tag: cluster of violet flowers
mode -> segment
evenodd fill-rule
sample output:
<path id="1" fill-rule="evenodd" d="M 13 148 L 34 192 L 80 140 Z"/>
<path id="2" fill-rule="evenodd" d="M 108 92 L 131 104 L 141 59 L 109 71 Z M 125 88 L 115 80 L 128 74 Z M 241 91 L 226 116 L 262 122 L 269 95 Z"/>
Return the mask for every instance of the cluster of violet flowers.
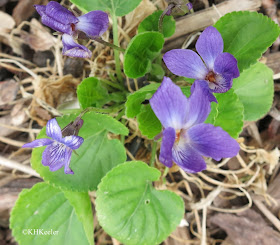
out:
<path id="1" fill-rule="evenodd" d="M 175 49 L 168 52 L 162 57 L 168 69 L 176 75 L 196 79 L 191 88 L 191 94 L 188 99 L 182 92 L 179 86 L 175 85 L 169 77 L 164 77 L 161 85 L 150 100 L 151 107 L 163 126 L 163 131 L 158 138 L 162 137 L 159 159 L 165 166 L 172 167 L 173 161 L 185 171 L 195 173 L 207 169 L 203 156 L 212 158 L 218 161 L 223 158 L 236 156 L 239 150 L 239 145 L 231 136 L 220 127 L 216 127 L 211 124 L 204 123 L 211 110 L 211 102 L 218 102 L 212 93 L 223 93 L 231 89 L 233 78 L 240 76 L 235 57 L 228 53 L 223 53 L 223 40 L 219 32 L 213 27 L 207 27 L 196 42 L 196 49 L 198 54 L 191 50 Z M 71 12 L 52 0 L 47 6 L 35 5 L 36 9 L 42 18 L 42 22 L 56 31 L 62 34 L 63 54 L 74 57 L 87 58 L 91 57 L 91 51 L 86 47 L 75 42 L 76 38 L 90 38 L 95 39 L 104 33 L 108 27 L 108 15 L 102 11 L 92 11 L 84 15 L 77 17 Z M 50 167 L 50 171 L 55 171 L 63 167 L 66 174 L 73 174 L 70 165 L 72 152 L 80 147 L 84 139 L 77 134 L 84 123 L 80 116 L 61 130 L 55 118 L 47 122 L 46 131 L 47 136 L 52 138 L 38 139 L 23 146 L 32 148 L 46 146 L 42 156 L 42 165 Z"/>
<path id="2" fill-rule="evenodd" d="M 86 47 L 82 45 L 75 42 L 75 39 L 84 39 L 86 38 L 95 39 L 103 34 L 108 28 L 109 21 L 107 13 L 100 11 L 91 11 L 84 15 L 77 17 L 70 11 L 63 7 L 59 3 L 51 1 L 46 5 L 34 5 L 34 6 L 41 17 L 42 23 L 63 35 L 62 36 L 63 49 L 62 52 L 63 54 L 71 57 L 88 58 L 92 57 L 92 52 Z"/>
<path id="3" fill-rule="evenodd" d="M 218 161 L 222 158 L 233 157 L 239 152 L 239 144 L 226 132 L 220 127 L 216 127 L 211 124 L 204 124 L 211 110 L 211 101 L 218 102 L 212 92 L 219 93 L 223 93 L 229 90 L 232 86 L 233 79 L 239 76 L 237 61 L 234 56 L 228 53 L 223 53 L 223 40 L 219 32 L 213 27 L 208 27 L 203 31 L 196 44 L 196 49 L 198 54 L 191 50 L 175 49 L 167 52 L 163 57 L 164 62 L 169 70 L 176 75 L 196 79 L 191 88 L 191 96 L 188 98 L 183 94 L 179 86 L 175 85 L 169 78 L 165 77 L 159 88 L 150 100 L 150 104 L 155 114 L 163 125 L 162 140 L 159 159 L 166 167 L 171 167 L 173 161 L 184 170 L 191 173 L 195 173 L 206 169 L 206 164 L 202 156 L 210 157 Z"/>

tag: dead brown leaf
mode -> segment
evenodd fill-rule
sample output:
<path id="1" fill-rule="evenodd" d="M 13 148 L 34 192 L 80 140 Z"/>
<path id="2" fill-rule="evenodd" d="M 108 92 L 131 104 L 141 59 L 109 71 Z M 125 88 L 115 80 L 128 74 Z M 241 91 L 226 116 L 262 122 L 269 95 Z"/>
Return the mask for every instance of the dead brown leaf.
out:
<path id="1" fill-rule="evenodd" d="M 277 4 L 275 0 L 262 0 L 262 6 L 265 12 L 275 23 L 279 25 L 279 23 L 277 13 Z M 273 45 L 272 50 L 276 52 L 279 48 L 280 42 L 279 36 L 276 41 L 275 41 Z"/>
<path id="2" fill-rule="evenodd" d="M 9 33 L 11 29 L 13 29 L 15 25 L 15 20 L 8 14 L 2 11 L 0 11 L 0 33 Z"/>
<path id="3" fill-rule="evenodd" d="M 5 125 L 12 126 L 19 126 L 21 125 L 28 120 L 28 118 L 24 110 L 23 109 L 23 103 L 19 103 L 14 106 L 11 112 L 11 114 L 4 116 L 0 118 L 0 123 Z M 14 132 L 16 131 L 14 130 L 9 128 L 3 127 L 0 126 L 0 136 L 5 136 L 9 135 Z"/>
<path id="4" fill-rule="evenodd" d="M 191 240 L 191 237 L 189 231 L 187 227 L 177 227 L 177 229 L 173 232 L 172 233 L 163 243 L 163 245 L 178 245 L 187 244 L 187 241 Z"/>
<path id="5" fill-rule="evenodd" d="M 210 222 L 218 226 L 222 229 L 225 230 L 229 238 L 233 245 L 263 245 L 280 244 L 280 234 L 271 228 L 265 221 L 260 214 L 251 209 L 246 211 L 238 214 L 237 215 L 220 213 L 215 215 L 210 218 Z"/>
<path id="6" fill-rule="evenodd" d="M 7 81 L 1 82 L 0 83 L 0 106 L 2 106 L 12 101 L 16 98 L 17 93 L 19 89 L 19 84 L 15 81 L 12 79 Z"/>
<path id="7" fill-rule="evenodd" d="M 20 0 L 14 9 L 12 15 L 17 25 L 19 25 L 22 21 L 26 20 L 30 17 L 31 17 L 34 12 L 35 12 L 35 8 L 32 6 L 38 4 L 43 4 L 43 5 L 47 4 L 47 1 L 45 0 Z"/>
<path id="8" fill-rule="evenodd" d="M 50 49 L 55 43 L 55 37 L 47 31 L 47 29 L 37 20 L 33 18 L 30 23 L 30 33 L 28 33 L 24 31 L 21 32 L 21 36 L 25 42 L 27 44 L 33 49 L 36 51 L 45 51 Z"/>
<path id="9" fill-rule="evenodd" d="M 268 205 L 269 210 L 273 213 L 273 214 L 278 215 L 278 214 L 280 210 L 280 194 L 279 190 L 280 182 L 280 175 L 278 174 L 274 179 L 270 185 L 268 187 L 268 193 L 275 201 L 275 203 L 271 203 L 271 205 Z"/>
<path id="10" fill-rule="evenodd" d="M 39 82 L 38 86 L 35 86 L 34 98 L 31 104 L 30 114 L 32 118 L 38 122 L 41 126 L 45 126 L 47 121 L 51 118 L 52 111 L 41 107 L 37 100 L 38 99 L 45 102 L 45 103 L 53 108 L 57 108 L 57 106 L 61 104 L 67 100 L 72 99 L 76 94 L 76 90 L 77 86 L 80 82 L 80 80 L 75 78 L 71 75 L 67 75 L 61 78 L 57 79 L 50 80 L 52 79 L 41 78 L 40 82 Z"/>
<path id="11" fill-rule="evenodd" d="M 8 1 L 9 0 L 0 0 L 0 7 L 3 7 Z"/>
<path id="12" fill-rule="evenodd" d="M 122 28 L 127 32 L 125 33 L 129 33 L 137 27 L 141 21 L 151 14 L 155 11 L 156 11 L 156 7 L 155 6 L 151 1 L 147 0 L 143 0 L 137 8 L 133 11 L 132 12 L 125 16 L 126 22 L 124 27 Z"/>

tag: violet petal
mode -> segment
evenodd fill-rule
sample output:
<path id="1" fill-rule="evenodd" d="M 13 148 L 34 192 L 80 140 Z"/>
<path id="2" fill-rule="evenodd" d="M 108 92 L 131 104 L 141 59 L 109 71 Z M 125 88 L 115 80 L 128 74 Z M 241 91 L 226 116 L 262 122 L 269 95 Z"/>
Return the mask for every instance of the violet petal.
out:
<path id="1" fill-rule="evenodd" d="M 207 96 L 210 102 L 213 102 L 218 103 L 216 98 L 212 93 L 209 88 L 209 86 L 207 82 L 208 81 L 202 80 L 197 80 L 197 82 L 198 84 L 199 83 L 203 90 L 205 96 Z M 192 83 L 194 84 L 191 87 L 191 93 L 193 93 L 195 88 L 195 85 L 196 83 Z"/>
<path id="2" fill-rule="evenodd" d="M 109 21 L 107 13 L 106 13 L 102 11 L 92 11 L 88 13 L 79 17 L 78 18 L 79 22 L 76 25 L 76 29 L 81 31 L 88 35 L 89 37 L 100 36 L 108 29 Z"/>
<path id="3" fill-rule="evenodd" d="M 214 63 L 214 72 L 217 73 L 218 73 L 223 76 L 225 75 L 230 76 L 233 78 L 235 78 L 239 77 L 240 74 L 239 71 L 237 64 L 237 60 L 236 59 L 232 54 L 228 53 L 221 53 L 216 59 Z"/>
<path id="4" fill-rule="evenodd" d="M 63 145 L 63 144 L 55 142 L 51 145 L 47 146 L 42 155 L 42 164 L 45 166 L 49 166 L 51 171 L 55 171 L 61 168 L 65 163 L 66 146 Z"/>
<path id="5" fill-rule="evenodd" d="M 180 141 L 178 145 L 175 144 L 172 151 L 173 161 L 186 172 L 193 173 L 199 172 L 205 169 L 206 169 L 206 164 L 202 156 L 194 149 L 188 144 Z"/>
<path id="6" fill-rule="evenodd" d="M 74 173 L 70 167 L 70 165 L 69 167 L 71 159 L 72 151 L 72 150 L 68 148 L 67 148 L 65 152 L 65 162 L 64 173 L 67 174 L 74 174 Z"/>
<path id="7" fill-rule="evenodd" d="M 73 13 L 62 6 L 58 3 L 54 1 L 50 1 L 46 6 L 46 14 L 53 19 L 61 23 L 66 25 L 74 23 L 72 24 L 74 24 L 78 22 L 78 20 Z"/>
<path id="8" fill-rule="evenodd" d="M 46 128 L 46 132 L 47 136 L 57 141 L 61 141 L 62 137 L 61 129 L 58 124 L 55 118 L 52 119 L 47 122 Z"/>
<path id="9" fill-rule="evenodd" d="M 211 104 L 208 98 L 208 96 L 205 96 L 205 90 L 204 86 L 202 82 L 198 80 L 196 80 L 193 85 L 194 86 L 193 91 L 190 97 L 189 98 L 188 108 L 187 119 L 185 124 L 183 128 L 188 128 L 196 124 L 198 124 L 204 122 L 208 116 L 211 110 Z"/>
<path id="10" fill-rule="evenodd" d="M 190 139 L 190 145 L 194 148 L 204 156 L 208 157 L 212 157 L 214 159 L 218 161 L 222 158 L 234 157 L 238 154 L 240 147 L 236 140 L 234 139 L 226 132 L 220 127 L 216 127 L 211 124 L 200 124 L 194 126 L 187 131 L 188 135 Z"/>
<path id="11" fill-rule="evenodd" d="M 62 53 L 65 55 L 72 57 L 85 58 L 90 58 L 92 55 L 91 51 L 87 48 L 86 47 L 75 42 L 72 36 L 67 34 L 63 34 L 62 37 L 63 49 Z"/>
<path id="12" fill-rule="evenodd" d="M 80 147 L 84 140 L 83 138 L 79 136 L 71 135 L 72 136 L 67 136 L 63 138 L 62 137 L 61 143 L 65 144 L 65 145 L 73 150 L 78 149 Z"/>
<path id="13" fill-rule="evenodd" d="M 34 5 L 35 8 L 39 15 L 41 16 L 45 14 L 46 14 L 46 6 L 44 5 Z"/>
<path id="14" fill-rule="evenodd" d="M 49 27 L 58 32 L 70 34 L 74 33 L 73 32 L 70 25 L 66 25 L 61 23 L 57 21 L 45 14 L 43 14 L 41 20 L 43 24 Z"/>
<path id="15" fill-rule="evenodd" d="M 211 26 L 205 29 L 200 36 L 196 44 L 196 49 L 197 51 L 204 61 L 209 69 L 211 70 L 214 68 L 214 64 L 215 60 L 223 51 L 223 40 L 221 35 L 216 28 L 215 28 Z"/>
<path id="16" fill-rule="evenodd" d="M 23 148 L 34 148 L 48 145 L 53 143 L 54 141 L 50 139 L 46 138 L 42 138 L 44 139 L 37 139 L 29 143 L 24 144 L 22 147 Z"/>
<path id="17" fill-rule="evenodd" d="M 198 54 L 191 50 L 178 49 L 174 49 L 164 54 L 163 59 L 167 67 L 170 71 L 176 75 L 190 78 L 199 79 L 201 80 L 204 79 L 208 72 L 208 71 Z"/>
<path id="18" fill-rule="evenodd" d="M 172 168 L 172 148 L 174 144 L 176 135 L 174 128 L 168 127 L 170 128 L 166 128 L 163 132 L 162 142 L 161 145 L 159 159 L 161 163 L 170 168 L 171 166 Z"/>
<path id="19" fill-rule="evenodd" d="M 179 86 L 175 85 L 170 78 L 164 77 L 163 81 L 161 85 L 154 94 L 150 100 L 150 104 L 155 114 L 158 118 L 164 127 L 165 128 L 171 127 L 177 130 L 182 128 L 185 123 L 187 114 L 188 106 L 188 100 L 186 96 L 182 92 Z"/>
<path id="20" fill-rule="evenodd" d="M 189 10 L 191 10 L 193 7 L 192 2 L 191 4 L 190 2 L 186 4 Z"/>

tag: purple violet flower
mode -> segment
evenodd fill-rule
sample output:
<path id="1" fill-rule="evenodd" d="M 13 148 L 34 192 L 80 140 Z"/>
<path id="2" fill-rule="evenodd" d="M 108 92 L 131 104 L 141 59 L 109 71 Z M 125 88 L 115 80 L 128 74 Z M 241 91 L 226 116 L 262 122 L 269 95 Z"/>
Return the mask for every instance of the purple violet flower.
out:
<path id="1" fill-rule="evenodd" d="M 100 36 L 108 29 L 108 25 L 109 21 L 107 13 L 100 11 L 91 11 L 84 15 L 77 17 L 70 11 L 63 7 L 58 3 L 51 0 L 46 6 L 42 5 L 33 5 L 42 18 L 42 23 L 56 31 L 62 33 L 62 39 L 64 47 L 63 50 L 63 54 L 69 56 L 73 57 L 90 58 L 92 54 L 90 50 L 84 46 L 76 43 L 74 40 L 74 38 L 82 37 L 86 35 L 87 37 L 92 38 Z"/>
<path id="2" fill-rule="evenodd" d="M 37 139 L 32 142 L 26 144 L 21 147 L 26 148 L 34 148 L 43 146 L 47 146 L 43 153 L 42 158 L 42 164 L 45 166 L 49 166 L 50 171 L 56 171 L 64 166 L 64 170 L 65 174 L 74 174 L 69 165 L 71 159 L 72 151 L 78 149 L 84 141 L 82 137 L 77 136 L 79 130 L 83 124 L 83 120 L 79 118 L 79 121 L 74 124 L 72 122 L 66 126 L 63 130 L 61 130 L 55 118 L 50 120 L 49 120 L 46 126 L 46 133 L 48 137 L 53 139 L 45 138 L 41 139 Z"/>
<path id="3" fill-rule="evenodd" d="M 209 100 L 217 102 L 215 96 L 211 93 L 223 93 L 229 90 L 232 86 L 233 78 L 239 77 L 239 72 L 237 64 L 237 61 L 232 54 L 224 52 L 223 51 L 224 46 L 222 37 L 216 28 L 210 26 L 203 31 L 196 44 L 196 49 L 198 54 L 191 50 L 181 49 L 175 49 L 167 52 L 163 57 L 163 59 L 166 65 L 171 72 L 177 75 L 204 81 L 203 88 L 204 86 L 204 92 L 208 94 Z M 209 85 L 206 86 L 205 82 Z"/>
<path id="4" fill-rule="evenodd" d="M 161 85 L 150 100 L 150 104 L 155 114 L 163 125 L 162 140 L 159 159 L 162 163 L 168 167 L 172 167 L 172 160 L 184 170 L 191 173 L 195 173 L 206 169 L 206 164 L 202 156 L 210 157 L 218 161 L 222 158 L 233 157 L 239 152 L 239 144 L 231 136 L 220 127 L 216 127 L 211 124 L 207 124 L 203 123 L 209 115 L 211 109 L 209 100 L 204 94 L 204 90 L 199 81 L 195 81 L 195 87 L 189 99 L 182 93 L 181 89 L 165 76 Z"/>

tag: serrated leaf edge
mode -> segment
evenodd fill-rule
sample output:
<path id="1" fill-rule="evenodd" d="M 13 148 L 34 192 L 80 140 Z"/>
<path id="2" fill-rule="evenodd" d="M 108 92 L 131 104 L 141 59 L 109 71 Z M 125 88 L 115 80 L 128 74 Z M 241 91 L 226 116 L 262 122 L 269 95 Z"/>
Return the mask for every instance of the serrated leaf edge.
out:
<path id="1" fill-rule="evenodd" d="M 228 13 L 220 18 L 213 26 L 214 27 L 219 22 L 236 15 L 242 15 L 245 13 L 246 13 L 252 16 L 254 15 L 257 16 L 267 22 L 272 23 L 270 24 L 275 26 L 273 27 L 276 29 L 278 29 L 278 34 L 274 41 L 271 42 L 268 47 L 264 48 L 260 55 L 257 58 L 255 62 L 251 64 L 245 69 L 247 69 L 251 67 L 253 65 L 261 58 L 263 54 L 275 41 L 280 34 L 280 27 L 270 18 L 262 14 L 257 12 L 245 11 L 235 11 Z M 239 72 L 243 72 L 244 69 L 243 69 Z"/>

